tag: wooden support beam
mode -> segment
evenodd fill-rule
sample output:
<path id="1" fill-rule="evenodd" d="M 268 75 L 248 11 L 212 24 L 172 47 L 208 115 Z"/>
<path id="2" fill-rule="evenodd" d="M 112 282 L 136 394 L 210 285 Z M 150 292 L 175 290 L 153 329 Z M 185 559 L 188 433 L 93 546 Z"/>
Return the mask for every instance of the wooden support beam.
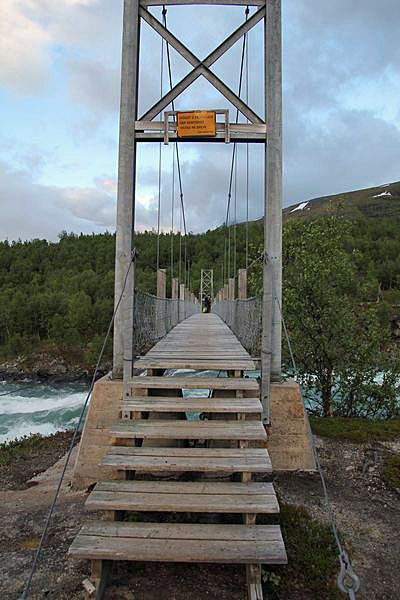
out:
<path id="1" fill-rule="evenodd" d="M 281 317 L 278 303 L 281 299 L 282 275 L 282 79 L 281 8 L 281 0 L 267 0 L 267 10 L 264 37 L 265 67 L 265 112 L 268 125 L 268 136 L 266 139 L 265 166 L 264 231 L 263 299 L 262 308 L 261 369 L 262 373 L 261 397 L 263 406 L 263 424 L 269 424 L 269 399 L 271 378 L 275 381 L 280 380 L 281 374 Z"/>
<path id="2" fill-rule="evenodd" d="M 223 95 L 252 123 L 263 123 L 263 120 L 236 94 L 218 77 L 210 70 L 211 65 L 230 49 L 229 48 L 258 22 L 265 16 L 265 9 L 263 8 L 253 15 L 234 32 L 221 44 L 203 61 L 199 60 L 189 49 L 168 30 L 148 11 L 141 7 L 139 11 L 141 17 L 183 57 L 195 68 L 157 102 L 142 116 L 141 120 L 152 120 L 164 110 L 174 100 L 198 78 L 202 75 Z"/>
<path id="3" fill-rule="evenodd" d="M 92 578 L 95 582 L 96 591 L 95 600 L 103 600 L 108 582 L 110 578 L 112 570 L 113 564 L 113 560 L 91 560 L 92 570 Z"/>
<path id="4" fill-rule="evenodd" d="M 248 591 L 248 600 L 263 600 L 262 581 L 262 569 L 260 564 L 251 564 L 246 566 L 246 575 Z"/>
<path id="5" fill-rule="evenodd" d="M 135 132 L 131 121 L 137 119 L 139 52 L 139 38 L 140 32 L 139 25 L 138 2 L 134 0 L 125 0 L 124 7 L 122 57 L 119 146 L 116 245 L 115 280 L 115 307 L 118 303 L 126 280 L 125 291 L 120 305 L 115 317 L 114 328 L 113 361 L 113 378 L 122 378 L 123 370 L 128 377 L 132 368 L 132 362 L 123 358 L 132 357 L 133 323 L 134 279 L 133 265 L 127 278 L 127 274 L 131 260 L 132 246 L 132 236 L 134 228 L 135 214 L 136 156 Z"/>
<path id="6" fill-rule="evenodd" d="M 226 5 L 249 6 L 265 6 L 265 0 L 251 0 L 247 1 L 239 0 L 140 0 L 140 5 L 144 7 L 151 6 L 160 6 L 164 5 L 169 6 L 174 5 Z"/>

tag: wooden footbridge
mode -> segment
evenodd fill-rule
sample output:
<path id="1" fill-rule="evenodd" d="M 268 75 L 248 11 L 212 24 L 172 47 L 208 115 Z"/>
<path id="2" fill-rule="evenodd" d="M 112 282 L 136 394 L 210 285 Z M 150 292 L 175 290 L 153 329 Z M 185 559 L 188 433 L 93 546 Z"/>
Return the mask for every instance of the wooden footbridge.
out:
<path id="1" fill-rule="evenodd" d="M 261 479 L 273 469 L 267 447 L 266 425 L 270 425 L 271 384 L 281 380 L 281 315 L 282 135 L 281 0 L 124 0 L 124 14 L 116 245 L 114 355 L 112 378 L 101 385 L 109 391 L 100 399 L 94 398 L 85 423 L 78 463 L 86 469 L 86 479 L 97 482 L 86 503 L 89 510 L 105 512 L 106 520 L 91 520 L 83 528 L 69 550 L 72 556 L 92 560 L 96 599 L 102 599 L 111 567 L 114 561 L 212 562 L 246 564 L 249 599 L 262 599 L 261 565 L 286 563 L 286 553 L 279 526 L 257 524 L 257 515 L 280 512 L 273 485 Z M 245 327 L 260 334 L 261 379 L 244 376 L 256 366 L 231 329 L 215 314 L 201 314 L 190 287 L 190 262 L 185 244 L 183 265 L 179 258 L 179 282 L 174 276 L 174 258 L 170 252 L 171 304 L 165 302 L 166 269 L 160 269 L 159 237 L 157 248 L 158 298 L 141 300 L 134 288 L 134 263 L 137 258 L 134 241 L 137 159 L 137 144 L 158 142 L 160 157 L 163 145 L 173 144 L 179 191 L 180 213 L 186 240 L 186 221 L 178 144 L 201 142 L 233 145 L 225 225 L 229 224 L 236 143 L 264 145 L 264 236 L 262 310 L 257 320 L 248 312 Z M 175 10 L 176 5 L 211 5 L 227 5 L 243 14 L 243 22 L 203 60 L 167 28 L 167 10 Z M 139 116 L 140 29 L 142 21 L 161 37 L 161 98 Z M 264 25 L 264 82 L 259 93 L 264 96 L 263 115 L 259 116 L 241 96 L 248 34 L 261 21 Z M 205 78 L 216 90 L 225 107 L 205 111 L 201 101 L 196 110 L 178 111 L 173 103 L 198 78 Z M 238 42 L 242 45 L 238 92 L 232 90 L 211 67 Z M 295 427 L 304 426 L 303 408 L 294 410 L 288 399 L 292 389 L 284 386 L 275 395 L 282 400 L 275 426 L 275 434 L 286 440 L 286 414 L 297 419 L 288 444 L 293 443 Z M 235 300 L 235 283 L 229 251 L 225 253 L 218 300 Z M 173 82 L 170 47 L 189 63 L 191 70 L 177 84 Z M 135 357 L 139 339 L 154 347 L 141 358 Z M 163 57 L 167 62 L 170 90 L 163 91 Z M 298 468 L 301 450 L 292 453 L 290 468 Z M 209 514 L 209 523 L 198 523 L 191 513 Z M 169 369 L 190 369 L 193 373 L 171 376 Z M 187 397 L 187 390 L 204 390 L 202 397 Z M 180 523 L 168 522 L 169 514 L 181 513 Z M 201 378 L 194 372 L 211 370 L 215 375 Z M 159 159 L 159 208 L 161 204 L 161 163 Z M 114 407 L 115 389 L 120 389 L 119 406 Z M 120 420 L 108 424 L 109 415 L 117 415 L 119 409 Z M 145 369 L 145 376 L 134 375 L 133 368 Z M 236 523 L 228 522 L 224 515 L 236 514 Z M 93 460 L 94 454 L 101 462 L 100 472 Z M 232 107 L 237 116 L 233 123 L 230 118 Z M 104 446 L 104 456 L 95 454 Z M 175 239 L 172 225 L 171 248 Z M 160 234 L 160 207 L 157 226 Z M 147 327 L 142 337 L 137 331 Z M 202 301 L 206 290 L 201 286 Z"/>
<path id="2" fill-rule="evenodd" d="M 70 548 L 71 556 L 92 560 L 92 577 L 97 589 L 96 599 L 102 598 L 113 561 L 129 561 L 233 563 L 246 565 L 248 597 L 253 600 L 262 600 L 261 564 L 284 564 L 287 559 L 279 525 L 257 525 L 257 515 L 279 513 L 279 507 L 272 483 L 253 480 L 253 474 L 269 474 L 272 469 L 266 445 L 267 434 L 261 420 L 262 411 L 259 384 L 255 378 L 244 377 L 244 372 L 255 368 L 254 362 L 227 326 L 215 314 L 196 314 L 180 323 L 144 356 L 135 362 L 135 367 L 146 369 L 146 375 L 133 377 L 127 383 L 120 410 L 121 419 L 112 426 L 110 433 L 110 446 L 101 463 L 119 472 L 118 480 L 99 481 L 87 499 L 86 508 L 91 511 L 105 511 L 105 520 L 92 520 L 85 524 Z M 220 376 L 168 376 L 167 369 L 186 369 L 219 372 Z M 190 513 L 209 513 L 211 523 L 195 523 Z M 203 390 L 204 396 L 195 398 L 183 395 L 184 390 Z M 225 523 L 224 513 L 238 515 L 237 524 Z M 182 513 L 179 523 L 167 522 L 170 513 Z M 201 413 L 202 418 L 190 419 L 192 413 Z M 174 481 L 164 479 L 166 475 L 175 475 Z M 128 519 L 133 512 L 136 518 Z"/>

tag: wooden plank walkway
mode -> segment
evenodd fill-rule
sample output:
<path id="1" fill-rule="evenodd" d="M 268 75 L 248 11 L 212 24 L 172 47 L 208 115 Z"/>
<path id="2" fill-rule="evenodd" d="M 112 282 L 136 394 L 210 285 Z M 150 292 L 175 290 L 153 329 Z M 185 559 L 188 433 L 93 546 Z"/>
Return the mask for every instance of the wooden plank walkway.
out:
<path id="1" fill-rule="evenodd" d="M 254 444 L 265 445 L 266 432 L 261 420 L 262 410 L 257 379 L 245 377 L 244 371 L 255 369 L 254 362 L 229 329 L 215 314 L 197 314 L 181 323 L 143 357 L 136 360 L 134 366 L 148 370 L 146 376 L 134 377 L 125 382 L 120 419 L 110 430 L 110 446 L 101 464 L 119 472 L 120 480 L 98 482 L 85 504 L 88 510 L 104 511 L 106 521 L 92 522 L 84 526 L 70 548 L 71 556 L 92 560 L 92 578 L 97 589 L 96 598 L 101 600 L 113 561 L 204 562 L 239 563 L 246 565 L 248 596 L 249 600 L 262 600 L 261 567 L 263 563 L 282 564 L 288 561 L 279 525 L 256 525 L 257 514 L 279 513 L 279 507 L 272 483 L 252 481 L 252 473 L 271 473 L 271 464 L 267 449 Z M 212 515 L 212 524 L 166 523 L 168 513 L 199 513 Z M 125 516 L 130 512 L 163 514 L 160 522 L 125 522 Z M 202 377 L 197 374 L 164 374 L 169 369 L 184 369 L 218 371 L 220 376 L 212 374 Z M 216 517 L 224 513 L 241 515 L 243 524 L 215 524 Z M 202 390 L 201 397 L 183 397 L 183 390 Z M 186 419 L 187 413 L 202 413 L 202 419 Z M 164 481 L 161 476 L 176 473 L 176 481 Z M 226 476 L 224 482 L 216 474 Z M 198 480 L 192 481 L 194 471 Z"/>

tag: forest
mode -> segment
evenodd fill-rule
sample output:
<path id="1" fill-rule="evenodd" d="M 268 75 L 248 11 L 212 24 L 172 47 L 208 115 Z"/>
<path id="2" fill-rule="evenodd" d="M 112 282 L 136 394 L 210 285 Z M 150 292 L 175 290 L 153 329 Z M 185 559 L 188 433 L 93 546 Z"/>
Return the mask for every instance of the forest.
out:
<path id="1" fill-rule="evenodd" d="M 79 350 L 90 361 L 104 335 L 113 310 L 114 254 L 115 236 L 110 233 L 88 235 L 68 233 L 63 231 L 56 243 L 35 239 L 30 241 L 0 242 L 0 357 L 6 358 L 37 351 L 48 347 Z M 343 246 L 354 268 L 354 281 L 353 292 L 359 302 L 379 302 L 379 309 L 383 320 L 389 319 L 391 305 L 400 304 L 400 221 L 395 219 L 347 221 L 349 234 L 343 240 Z M 215 292 L 221 287 L 225 255 L 225 271 L 233 276 L 235 270 L 246 266 L 246 238 L 248 242 L 250 264 L 258 255 L 263 237 L 263 224 L 250 222 L 246 235 L 246 225 L 217 229 L 199 234 L 188 233 L 187 239 L 165 233 L 160 235 L 160 268 L 167 268 L 168 294 L 170 290 L 171 266 L 174 276 L 186 277 L 183 263 L 186 252 L 189 287 L 197 294 L 199 290 L 201 268 L 214 268 Z M 157 235 L 151 230 L 135 235 L 135 246 L 138 253 L 135 274 L 136 288 L 155 294 L 156 277 Z M 306 231 L 307 222 L 285 225 L 284 245 L 299 242 Z M 256 277 L 250 278 L 252 294 L 258 293 L 259 282 Z M 284 253 L 285 260 L 291 262 L 290 253 Z M 292 271 L 285 266 L 289 278 Z M 171 247 L 174 252 L 171 263 Z"/>

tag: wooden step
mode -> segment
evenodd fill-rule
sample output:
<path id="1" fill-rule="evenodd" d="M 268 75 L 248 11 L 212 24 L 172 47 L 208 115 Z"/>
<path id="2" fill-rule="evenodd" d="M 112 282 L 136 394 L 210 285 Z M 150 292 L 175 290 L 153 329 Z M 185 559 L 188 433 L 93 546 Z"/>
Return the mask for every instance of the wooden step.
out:
<path id="1" fill-rule="evenodd" d="M 182 397 L 136 396 L 122 403 L 121 408 L 124 411 L 141 412 L 159 412 L 214 413 L 245 413 L 258 414 L 262 413 L 262 406 L 259 398 L 205 398 Z"/>
<path id="2" fill-rule="evenodd" d="M 237 513 L 279 513 L 279 507 L 272 483 L 258 482 L 238 483 L 228 482 L 194 482 L 132 481 L 104 481 L 97 484 L 86 502 L 86 509 L 91 510 L 157 511 L 174 512 Z"/>
<path id="3" fill-rule="evenodd" d="M 278 525 L 220 525 L 152 523 L 100 522 L 85 523 L 69 550 L 69 555 L 80 559 L 103 560 L 186 562 L 254 564 L 286 564 L 287 560 L 285 549 L 280 529 Z"/>
<path id="4" fill-rule="evenodd" d="M 236 390 L 244 390 L 259 391 L 259 385 L 256 379 L 252 378 L 205 377 L 177 377 L 173 376 L 169 377 L 164 376 L 160 377 L 154 376 L 137 376 L 131 378 L 127 384 L 133 388 L 142 389 L 213 389 Z"/>
<path id="5" fill-rule="evenodd" d="M 228 474 L 238 472 L 261 473 L 269 473 L 273 470 L 267 449 L 263 448 L 161 448 L 142 448 L 119 446 L 111 446 L 101 462 L 101 466 L 113 467 L 119 470 L 128 471 L 142 470 L 148 472 L 189 472 L 224 472 Z"/>
<path id="6" fill-rule="evenodd" d="M 221 353 L 216 356 L 210 357 L 206 354 L 202 357 L 198 351 L 194 357 L 185 356 L 185 352 L 177 352 L 169 354 L 163 353 L 153 355 L 149 354 L 145 357 L 136 360 L 133 364 L 134 368 L 145 369 L 183 369 L 224 371 L 231 370 L 255 370 L 256 366 L 254 362 L 245 358 L 240 357 L 236 358 L 235 356 L 229 357 L 225 353 Z"/>
<path id="7" fill-rule="evenodd" d="M 240 421 L 200 420 L 145 420 L 137 419 L 139 420 L 120 421 L 114 424 L 111 429 L 110 434 L 112 438 L 171 439 L 185 439 L 190 440 L 201 439 L 224 440 L 266 440 L 267 437 L 265 429 L 261 422 L 257 420 Z"/>

